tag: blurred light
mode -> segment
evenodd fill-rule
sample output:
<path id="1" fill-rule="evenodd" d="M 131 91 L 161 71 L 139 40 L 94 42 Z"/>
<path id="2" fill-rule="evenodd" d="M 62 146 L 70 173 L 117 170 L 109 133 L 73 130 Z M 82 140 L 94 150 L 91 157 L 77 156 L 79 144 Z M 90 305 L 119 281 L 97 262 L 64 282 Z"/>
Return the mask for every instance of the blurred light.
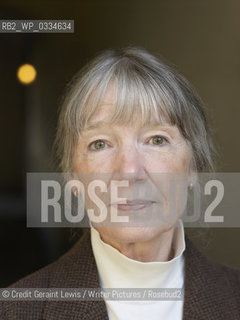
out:
<path id="1" fill-rule="evenodd" d="M 35 80 L 37 72 L 33 65 L 29 64 L 26 64 L 22 65 L 18 68 L 17 75 L 19 81 L 24 84 L 29 84 L 33 82 Z"/>

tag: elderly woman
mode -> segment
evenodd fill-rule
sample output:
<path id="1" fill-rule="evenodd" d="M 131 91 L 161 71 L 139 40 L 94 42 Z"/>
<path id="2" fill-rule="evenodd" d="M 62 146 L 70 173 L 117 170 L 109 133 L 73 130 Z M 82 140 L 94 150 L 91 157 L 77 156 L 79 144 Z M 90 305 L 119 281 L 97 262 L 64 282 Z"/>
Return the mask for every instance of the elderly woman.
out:
<path id="1" fill-rule="evenodd" d="M 91 221 L 90 228 L 68 253 L 52 264 L 17 282 L 11 287 L 26 288 L 178 288 L 182 290 L 182 299 L 151 299 L 132 301 L 109 300 L 104 297 L 99 301 L 56 301 L 4 302 L 1 306 L 1 319 L 66 319 L 124 319 L 169 319 L 173 320 L 214 319 L 240 319 L 240 273 L 209 261 L 199 252 L 185 235 L 181 218 L 186 206 L 188 194 L 193 191 L 198 173 L 213 170 L 213 165 L 211 156 L 212 146 L 201 101 L 186 80 L 165 64 L 144 50 L 136 48 L 125 48 L 119 51 L 110 50 L 102 53 L 86 66 L 74 80 L 71 85 L 61 112 L 56 140 L 57 152 L 63 172 L 73 172 L 86 186 L 93 177 L 103 181 L 107 191 L 103 188 L 98 205 L 86 194 L 85 207 Z M 112 199 L 108 190 L 117 182 L 127 181 L 127 184 L 120 184 L 118 197 Z M 174 197 L 166 186 L 172 177 L 185 177 L 176 182 Z M 72 192 L 78 200 L 81 196 L 82 190 L 75 185 Z M 104 212 L 105 220 L 96 220 Z M 119 220 L 113 222 L 112 212 Z"/>

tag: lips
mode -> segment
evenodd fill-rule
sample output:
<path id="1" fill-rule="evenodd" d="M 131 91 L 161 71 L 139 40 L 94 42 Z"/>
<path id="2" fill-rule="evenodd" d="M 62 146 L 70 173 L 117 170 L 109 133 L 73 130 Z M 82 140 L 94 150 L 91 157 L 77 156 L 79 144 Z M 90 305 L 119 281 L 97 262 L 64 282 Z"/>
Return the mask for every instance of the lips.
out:
<path id="1" fill-rule="evenodd" d="M 141 210 L 147 207 L 148 207 L 154 203 L 155 203 L 155 201 L 145 200 L 126 200 L 125 203 L 121 202 L 119 202 L 111 204 L 113 206 L 117 207 L 118 210 L 125 211 L 136 211 Z"/>

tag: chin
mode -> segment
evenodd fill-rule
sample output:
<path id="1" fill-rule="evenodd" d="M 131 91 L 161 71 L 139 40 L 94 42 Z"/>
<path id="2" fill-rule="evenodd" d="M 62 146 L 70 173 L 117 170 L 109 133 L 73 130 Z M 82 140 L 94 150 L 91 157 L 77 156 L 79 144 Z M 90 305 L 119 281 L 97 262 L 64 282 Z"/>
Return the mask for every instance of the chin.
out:
<path id="1" fill-rule="evenodd" d="M 167 225 L 169 226 L 165 226 L 161 227 L 162 226 L 154 227 L 116 227 L 96 228 L 100 234 L 101 237 L 103 241 L 107 242 L 111 242 L 126 243 L 143 242 L 147 242 L 152 240 L 160 236 L 173 228 L 173 225 Z"/>

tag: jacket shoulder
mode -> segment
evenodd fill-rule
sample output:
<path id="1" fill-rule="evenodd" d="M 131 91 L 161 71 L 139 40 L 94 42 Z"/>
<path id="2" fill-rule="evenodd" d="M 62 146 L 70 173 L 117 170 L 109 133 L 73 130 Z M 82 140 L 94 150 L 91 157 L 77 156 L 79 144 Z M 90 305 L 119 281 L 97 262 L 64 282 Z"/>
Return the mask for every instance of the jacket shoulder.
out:
<path id="1" fill-rule="evenodd" d="M 240 294 L 240 270 L 224 265 L 222 265 L 218 264 L 218 268 L 219 267 L 221 271 L 225 276 L 228 280 L 230 284 L 232 287 L 236 287 L 238 291 L 239 296 Z"/>
<path id="2" fill-rule="evenodd" d="M 184 319 L 229 319 L 240 319 L 240 271 L 224 265 L 212 261 L 202 254 L 188 238 L 186 238 L 185 265 L 185 280 L 184 313 Z"/>
<path id="3" fill-rule="evenodd" d="M 73 287 L 72 283 L 69 284 L 66 279 L 71 278 L 70 274 L 75 262 L 76 257 L 79 255 L 81 256 L 82 246 L 84 246 L 84 242 L 88 241 L 85 236 L 80 239 L 68 252 L 63 255 L 58 259 L 52 263 L 28 275 L 14 283 L 9 286 L 6 290 L 11 290 L 8 292 L 13 292 L 13 290 L 21 288 L 24 293 L 28 289 L 54 288 L 67 287 Z M 0 301 L 0 319 L 3 320 L 13 319 L 23 320 L 27 319 L 42 320 L 45 306 L 47 301 L 45 300 L 31 301 L 10 300 L 6 301 Z"/>
<path id="4" fill-rule="evenodd" d="M 15 300 L 14 302 L 14 298 L 10 301 L 0 301 L 0 320 L 15 319 L 22 319 L 26 318 L 40 320 L 41 318 L 42 312 L 44 305 L 44 301 L 25 301 Z M 25 277 L 10 285 L 6 290 L 10 290 L 9 291 L 11 295 L 16 297 L 17 295 L 17 289 L 22 289 L 21 292 L 26 292 L 27 294 L 27 289 L 34 288 L 47 288 L 48 286 L 52 271 L 54 267 L 54 262 Z"/>

